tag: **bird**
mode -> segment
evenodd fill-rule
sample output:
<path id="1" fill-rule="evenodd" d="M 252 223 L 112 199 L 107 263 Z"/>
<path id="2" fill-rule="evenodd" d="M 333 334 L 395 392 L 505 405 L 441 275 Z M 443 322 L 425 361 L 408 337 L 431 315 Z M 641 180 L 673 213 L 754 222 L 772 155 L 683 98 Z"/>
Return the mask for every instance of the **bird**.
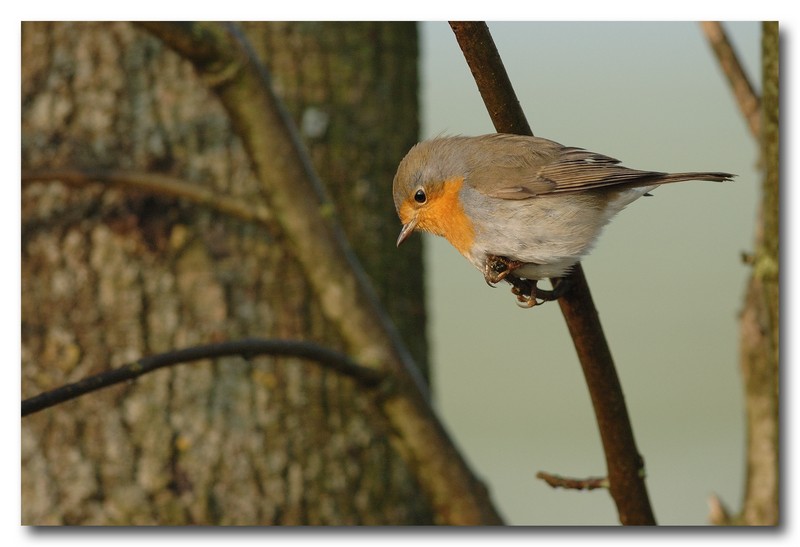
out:
<path id="1" fill-rule="evenodd" d="M 488 285 L 494 286 L 504 279 L 511 284 L 519 304 L 530 307 L 558 297 L 559 293 L 537 288 L 537 282 L 544 279 L 565 279 L 575 265 L 592 250 L 604 226 L 626 206 L 663 184 L 693 180 L 724 182 L 732 180 L 735 175 L 723 172 L 693 172 L 671 173 L 627 168 L 614 158 L 540 137 L 498 133 L 476 136 L 441 136 L 415 144 L 400 162 L 392 184 L 393 199 L 402 227 L 396 242 L 398 247 L 416 230 L 443 237 L 483 274 Z"/>

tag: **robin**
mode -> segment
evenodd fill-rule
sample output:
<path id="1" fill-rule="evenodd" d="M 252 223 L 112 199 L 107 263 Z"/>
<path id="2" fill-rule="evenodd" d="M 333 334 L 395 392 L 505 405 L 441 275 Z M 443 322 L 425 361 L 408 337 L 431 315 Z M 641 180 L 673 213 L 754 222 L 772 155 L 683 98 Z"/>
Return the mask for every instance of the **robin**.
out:
<path id="1" fill-rule="evenodd" d="M 417 229 L 444 237 L 483 274 L 487 283 L 492 286 L 504 279 L 513 285 L 512 290 L 522 305 L 528 307 L 557 297 L 559 292 L 538 290 L 535 282 L 547 278 L 563 278 L 576 263 L 591 250 L 603 227 L 624 207 L 662 184 L 689 180 L 730 181 L 734 175 L 722 172 L 665 173 L 627 168 L 611 157 L 537 137 L 505 134 L 490 134 L 476 137 L 458 136 L 437 138 L 416 144 L 400 163 L 393 182 L 393 197 L 398 215 L 403 225 L 397 241 L 398 246 Z"/>

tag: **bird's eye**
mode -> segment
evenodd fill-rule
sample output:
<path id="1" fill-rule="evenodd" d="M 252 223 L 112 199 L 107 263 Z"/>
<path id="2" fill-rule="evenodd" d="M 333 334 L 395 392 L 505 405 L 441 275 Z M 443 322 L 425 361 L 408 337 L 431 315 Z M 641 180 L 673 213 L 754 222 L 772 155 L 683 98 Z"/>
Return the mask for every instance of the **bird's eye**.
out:
<path id="1" fill-rule="evenodd" d="M 415 192 L 414 197 L 415 201 L 420 204 L 422 204 L 426 202 L 427 198 L 426 194 L 424 190 L 420 188 Z"/>

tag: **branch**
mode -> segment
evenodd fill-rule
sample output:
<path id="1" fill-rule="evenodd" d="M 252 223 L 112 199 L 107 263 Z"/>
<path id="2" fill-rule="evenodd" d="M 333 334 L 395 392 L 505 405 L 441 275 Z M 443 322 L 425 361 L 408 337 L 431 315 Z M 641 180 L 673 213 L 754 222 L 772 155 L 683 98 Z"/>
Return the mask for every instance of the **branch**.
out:
<path id="1" fill-rule="evenodd" d="M 106 184 L 126 190 L 140 191 L 161 196 L 184 199 L 193 203 L 213 209 L 244 221 L 265 223 L 273 218 L 267 208 L 261 205 L 249 203 L 229 197 L 177 178 L 158 174 L 112 170 L 95 170 L 57 169 L 59 170 L 23 171 L 21 178 L 23 184 L 30 184 L 40 182 L 58 181 L 71 186 L 81 186 L 94 183 Z"/>
<path id="2" fill-rule="evenodd" d="M 533 135 L 532 130 L 524 114 L 502 60 L 485 23 L 465 23 L 451 22 L 450 25 L 465 56 L 469 67 L 495 127 L 500 132 L 527 135 Z"/>
<path id="3" fill-rule="evenodd" d="M 780 110 L 780 38 L 778 21 L 764 21 L 762 25 L 761 53 L 762 57 L 763 121 L 760 149 L 764 169 L 755 235 L 755 250 L 743 308 L 740 317 L 740 361 L 745 395 L 747 475 L 742 510 L 733 520 L 738 524 L 775 526 L 781 524 L 782 475 L 781 468 L 787 466 L 781 452 L 781 351 L 780 342 L 781 320 L 781 182 L 780 161 L 781 157 Z"/>
<path id="4" fill-rule="evenodd" d="M 708 498 L 709 510 L 708 520 L 710 524 L 717 526 L 729 526 L 737 524 L 732 518 L 728 509 L 717 495 L 713 494 Z"/>
<path id="5" fill-rule="evenodd" d="M 536 475 L 537 478 L 544 480 L 547 484 L 553 488 L 560 488 L 580 490 L 591 490 L 610 487 L 606 477 L 590 477 L 583 479 L 578 479 L 565 477 L 540 471 Z"/>
<path id="6" fill-rule="evenodd" d="M 640 524 L 656 524 L 642 473 L 643 461 L 637 450 L 619 379 L 582 269 L 579 263 L 573 269 L 567 291 L 558 299 L 579 357 L 590 393 L 600 432 L 606 458 L 610 493 L 616 504 L 621 524 L 625 525 Z M 481 94 L 497 131 L 509 133 L 528 128 L 523 134 L 532 134 L 507 76 L 503 78 L 506 69 L 495 65 L 502 63 L 486 24 L 482 22 L 450 22 L 451 27 L 473 73 L 485 71 L 490 64 L 490 77 L 481 80 Z M 495 51 L 488 54 L 484 49 L 490 49 Z"/>
<path id="7" fill-rule="evenodd" d="M 739 108 L 748 124 L 752 135 L 758 139 L 761 133 L 761 109 L 760 100 L 745 72 L 732 45 L 720 23 L 707 21 L 699 23 L 731 87 Z"/>
<path id="8" fill-rule="evenodd" d="M 389 371 L 398 388 L 383 401 L 383 409 L 394 430 L 401 454 L 406 457 L 430 503 L 439 524 L 502 524 L 485 490 L 452 442 L 430 405 L 426 385 L 417 367 L 382 308 L 333 213 L 334 208 L 314 170 L 293 123 L 271 85 L 270 78 L 235 25 L 204 22 L 188 23 L 140 23 L 148 30 L 192 64 L 219 99 L 251 160 L 253 172 L 260 182 L 276 220 L 287 237 L 290 252 L 294 254 L 316 296 L 316 302 L 325 317 L 340 333 L 347 346 L 347 352 L 363 365 Z"/>
<path id="9" fill-rule="evenodd" d="M 388 377 L 384 374 L 374 369 L 361 366 L 345 355 L 310 342 L 300 341 L 255 339 L 242 340 L 190 347 L 146 357 L 118 368 L 87 377 L 77 382 L 57 388 L 22 401 L 22 417 L 112 385 L 132 380 L 150 372 L 166 367 L 198 360 L 240 355 L 247 359 L 260 355 L 267 355 L 297 357 L 310 360 L 335 372 L 352 378 L 365 387 L 376 387 Z"/>

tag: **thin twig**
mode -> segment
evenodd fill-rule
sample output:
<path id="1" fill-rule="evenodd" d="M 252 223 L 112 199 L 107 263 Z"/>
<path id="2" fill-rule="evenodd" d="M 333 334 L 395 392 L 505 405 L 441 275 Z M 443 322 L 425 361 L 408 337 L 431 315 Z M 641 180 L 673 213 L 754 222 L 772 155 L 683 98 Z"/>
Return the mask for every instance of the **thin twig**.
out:
<path id="1" fill-rule="evenodd" d="M 731 517 L 730 512 L 720 498 L 715 494 L 713 494 L 708 498 L 709 510 L 708 520 L 710 524 L 717 526 L 728 526 L 735 524 Z"/>
<path id="2" fill-rule="evenodd" d="M 273 219 L 267 208 L 261 205 L 232 198 L 175 177 L 159 174 L 114 170 L 53 169 L 55 170 L 23 170 L 21 178 L 23 184 L 57 181 L 72 186 L 83 186 L 89 184 L 107 184 L 126 190 L 138 191 L 168 197 L 184 199 L 193 203 L 216 210 L 244 221 L 264 223 Z"/>
<path id="3" fill-rule="evenodd" d="M 539 471 L 535 476 L 544 481 L 553 488 L 561 488 L 579 490 L 591 490 L 610 487 L 606 477 L 590 477 L 582 479 L 570 478 Z"/>
<path id="4" fill-rule="evenodd" d="M 626 525 L 641 524 L 656 524 L 643 476 L 643 461 L 637 449 L 623 394 L 607 342 L 582 269 L 579 263 L 572 271 L 569 287 L 558 300 L 579 357 L 587 383 L 601 435 L 607 464 L 610 493 L 615 502 L 621 523 Z M 498 132 L 510 133 L 529 126 L 508 79 L 495 76 L 481 83 L 480 89 L 483 100 Z M 502 64 L 499 53 L 486 53 L 485 48 L 496 49 L 486 24 L 482 22 L 451 22 L 450 24 L 467 61 L 474 73 L 486 70 L 483 63 Z M 504 68 L 489 68 L 491 75 L 505 74 Z M 529 129 L 522 134 L 532 134 Z"/>
<path id="5" fill-rule="evenodd" d="M 756 139 L 760 138 L 761 130 L 761 115 L 760 98 L 755 92 L 753 87 L 742 66 L 732 44 L 720 23 L 715 21 L 700 22 L 701 27 L 727 78 L 739 107 L 749 126 L 751 133 Z"/>
<path id="6" fill-rule="evenodd" d="M 248 359 L 261 355 L 292 357 L 307 359 L 336 372 L 354 379 L 360 384 L 367 387 L 375 387 L 388 376 L 384 373 L 359 365 L 345 355 L 310 342 L 304 341 L 257 339 L 245 339 L 241 340 L 189 347 L 142 358 L 132 363 L 85 378 L 77 382 L 54 389 L 22 401 L 22 413 L 23 417 L 109 386 L 131 380 L 148 373 L 165 367 L 199 360 L 238 355 Z"/>

